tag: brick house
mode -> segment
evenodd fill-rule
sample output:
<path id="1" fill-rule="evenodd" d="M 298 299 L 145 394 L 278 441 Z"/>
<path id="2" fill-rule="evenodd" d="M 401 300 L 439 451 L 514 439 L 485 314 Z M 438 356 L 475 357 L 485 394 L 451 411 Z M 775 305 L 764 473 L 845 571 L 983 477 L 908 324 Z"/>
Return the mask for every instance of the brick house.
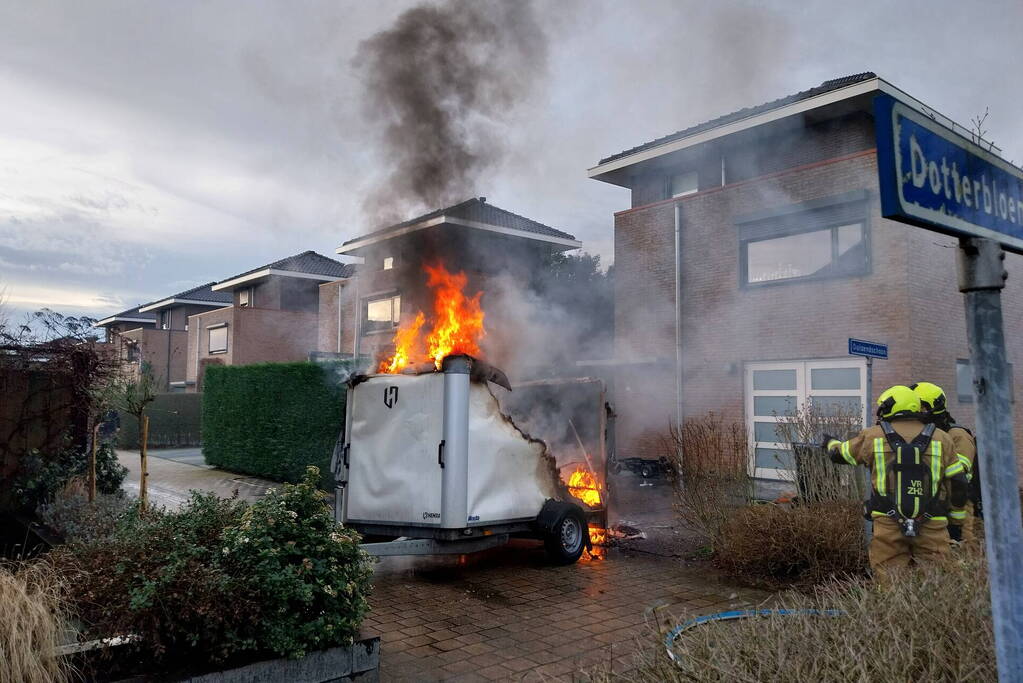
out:
<path id="1" fill-rule="evenodd" d="M 318 314 L 320 307 L 320 284 L 346 282 L 353 275 L 354 267 L 311 251 L 305 251 L 231 277 L 214 284 L 211 290 L 228 300 L 229 305 L 219 310 L 202 312 L 191 317 L 187 345 L 188 363 L 181 381 L 175 385 L 190 391 L 201 390 L 203 369 L 210 364 L 241 365 L 262 362 L 282 362 L 306 360 L 317 348 Z"/>
<path id="2" fill-rule="evenodd" d="M 392 334 L 401 322 L 413 318 L 417 311 L 429 312 L 432 307 L 432 295 L 425 283 L 424 264 L 442 263 L 450 272 L 464 271 L 468 277 L 467 294 L 483 291 L 482 305 L 488 316 L 486 325 L 489 330 L 512 329 L 510 321 L 501 321 L 497 305 L 488 306 L 488 298 L 493 303 L 499 293 L 487 283 L 500 276 L 526 281 L 551 253 L 577 249 L 582 245 L 572 235 L 490 204 L 482 196 L 347 240 L 336 253 L 363 258 L 354 278 L 321 285 L 318 347 L 321 352 L 346 357 L 367 357 L 374 363 L 393 352 Z M 500 365 L 502 353 L 496 342 L 509 335 L 489 335 L 484 344 L 490 343 L 489 358 Z"/>
<path id="3" fill-rule="evenodd" d="M 136 373 L 145 363 L 150 368 L 159 392 L 172 391 L 177 381 L 184 379 L 187 344 L 188 318 L 193 314 L 229 305 L 230 299 L 226 295 L 211 290 L 212 283 L 207 283 L 162 299 L 148 303 L 97 321 L 94 326 L 105 330 L 108 352 L 119 359 L 124 367 Z"/>
<path id="4" fill-rule="evenodd" d="M 713 411 L 746 424 L 754 441 L 750 466 L 759 478 L 786 478 L 792 459 L 774 434 L 776 416 L 808 400 L 872 414 L 875 395 L 890 385 L 925 380 L 940 384 L 948 395 L 950 411 L 962 424 L 974 425 L 963 299 L 957 288 L 954 239 L 880 217 L 872 97 L 887 92 L 964 134 L 965 130 L 872 73 L 832 80 L 800 93 L 703 123 L 601 160 L 588 176 L 632 190 L 631 207 L 615 213 L 615 335 L 617 438 L 619 455 L 653 458 L 662 454 L 661 437 L 671 422 Z M 1003 296 L 1009 362 L 1018 363 L 1023 355 L 1023 269 L 1019 255 L 1006 257 L 1010 276 Z M 873 398 L 865 396 L 866 362 L 846 354 L 849 336 L 888 343 L 891 360 L 874 362 Z M 1013 403 L 1017 441 L 1023 436 L 1021 405 Z"/>

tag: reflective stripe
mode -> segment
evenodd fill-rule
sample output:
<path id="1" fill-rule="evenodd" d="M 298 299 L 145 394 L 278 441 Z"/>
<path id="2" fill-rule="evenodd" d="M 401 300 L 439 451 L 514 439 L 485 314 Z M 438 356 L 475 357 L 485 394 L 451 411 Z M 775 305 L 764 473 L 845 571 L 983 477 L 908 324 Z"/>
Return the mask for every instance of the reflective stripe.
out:
<path id="1" fill-rule="evenodd" d="M 940 441 L 932 440 L 931 445 L 931 478 L 932 496 L 937 496 L 940 482 L 942 478 L 941 476 L 942 456 L 942 447 Z"/>
<path id="2" fill-rule="evenodd" d="M 948 478 L 964 472 L 965 468 L 961 462 L 957 462 L 945 469 L 945 477 Z"/>
<path id="3" fill-rule="evenodd" d="M 847 441 L 841 443 L 841 447 L 840 451 L 843 458 L 847 463 L 853 466 L 857 466 L 858 464 L 854 457 L 851 455 L 849 442 Z"/>
<path id="4" fill-rule="evenodd" d="M 965 520 L 967 515 L 966 510 L 953 510 L 948 513 L 949 517 L 956 520 Z"/>
<path id="5" fill-rule="evenodd" d="M 944 516 L 935 516 L 930 518 L 931 521 L 946 521 L 947 523 L 947 518 Z"/>
<path id="6" fill-rule="evenodd" d="M 874 482 L 875 490 L 882 495 L 886 495 L 886 465 L 884 447 L 884 438 L 874 438 Z"/>
<path id="7" fill-rule="evenodd" d="M 871 511 L 871 516 L 874 517 L 885 517 L 889 516 L 886 513 L 878 511 Z"/>

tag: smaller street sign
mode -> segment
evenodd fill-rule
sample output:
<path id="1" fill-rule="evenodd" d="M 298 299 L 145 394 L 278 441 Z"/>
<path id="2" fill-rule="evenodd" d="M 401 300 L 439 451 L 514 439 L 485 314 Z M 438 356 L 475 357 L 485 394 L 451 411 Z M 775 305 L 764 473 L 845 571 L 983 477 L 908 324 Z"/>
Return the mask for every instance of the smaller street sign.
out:
<path id="1" fill-rule="evenodd" d="M 849 355 L 863 356 L 869 358 L 888 359 L 888 346 L 882 343 L 862 340 L 853 338 L 848 338 L 848 351 Z"/>

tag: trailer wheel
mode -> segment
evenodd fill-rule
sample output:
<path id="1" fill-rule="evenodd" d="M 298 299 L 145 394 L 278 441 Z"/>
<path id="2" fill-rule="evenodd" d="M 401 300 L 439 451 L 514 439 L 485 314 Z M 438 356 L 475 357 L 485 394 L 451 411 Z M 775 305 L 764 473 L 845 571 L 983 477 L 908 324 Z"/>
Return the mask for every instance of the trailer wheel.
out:
<path id="1" fill-rule="evenodd" d="M 554 564 L 561 565 L 571 564 L 577 561 L 582 554 L 588 540 L 588 527 L 584 514 L 577 505 L 565 506 L 558 516 L 550 531 L 544 537 L 545 548 L 549 558 Z"/>

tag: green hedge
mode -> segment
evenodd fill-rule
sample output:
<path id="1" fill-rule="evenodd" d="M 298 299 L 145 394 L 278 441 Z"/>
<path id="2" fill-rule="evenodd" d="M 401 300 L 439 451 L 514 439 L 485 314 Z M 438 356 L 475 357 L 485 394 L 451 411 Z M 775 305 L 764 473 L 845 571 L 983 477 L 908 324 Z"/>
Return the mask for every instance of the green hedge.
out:
<path id="1" fill-rule="evenodd" d="M 149 417 L 148 447 L 192 447 L 201 445 L 201 395 L 194 393 L 168 393 L 157 395 L 155 399 L 147 408 L 146 413 Z M 120 425 L 117 441 L 118 448 L 134 450 L 138 448 L 138 424 L 135 417 L 127 413 L 119 411 Z"/>
<path id="2" fill-rule="evenodd" d="M 210 366 L 206 371 L 203 396 L 203 454 L 207 463 L 227 470 L 288 482 L 300 482 L 308 465 L 319 466 L 325 486 L 330 480 L 329 463 L 334 446 L 343 426 L 345 411 L 345 386 L 335 364 L 297 363 L 271 363 L 242 366 Z"/>

